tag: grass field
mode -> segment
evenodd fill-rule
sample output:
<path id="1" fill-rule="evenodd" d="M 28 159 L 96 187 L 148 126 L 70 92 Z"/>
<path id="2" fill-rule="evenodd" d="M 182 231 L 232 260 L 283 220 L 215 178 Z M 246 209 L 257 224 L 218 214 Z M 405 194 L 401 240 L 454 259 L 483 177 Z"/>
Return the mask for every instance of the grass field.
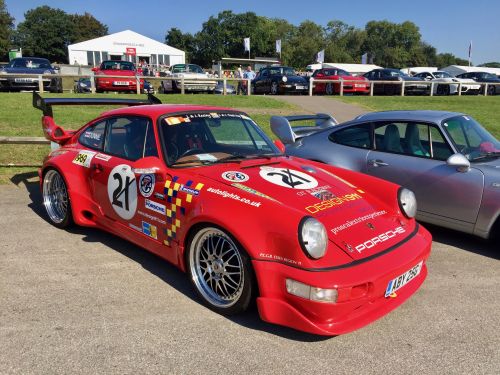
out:
<path id="1" fill-rule="evenodd" d="M 426 97 L 399 97 L 395 96 L 391 97 L 371 97 L 353 96 L 335 97 L 347 103 L 356 104 L 362 106 L 372 111 L 391 110 L 408 110 L 417 109 L 442 110 L 459 112 L 468 114 L 473 117 L 498 139 L 500 139 L 500 95 L 495 96 L 480 96 Z"/>

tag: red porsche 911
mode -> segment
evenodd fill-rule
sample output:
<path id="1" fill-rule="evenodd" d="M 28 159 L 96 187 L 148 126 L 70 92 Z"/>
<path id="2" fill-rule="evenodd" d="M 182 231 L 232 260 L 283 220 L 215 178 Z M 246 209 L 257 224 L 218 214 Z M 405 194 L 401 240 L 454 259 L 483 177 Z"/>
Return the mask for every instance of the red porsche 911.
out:
<path id="1" fill-rule="evenodd" d="M 416 201 L 411 191 L 392 183 L 358 173 L 285 155 L 280 144 L 275 145 L 246 113 L 233 109 L 194 105 L 162 105 L 152 95 L 147 99 L 43 98 L 34 93 L 33 106 L 43 111 L 42 123 L 45 136 L 60 145 L 47 156 L 39 172 L 44 207 L 51 223 L 61 229 L 73 224 L 100 228 L 126 239 L 170 262 L 187 273 L 201 300 L 210 308 L 222 314 L 242 313 L 255 300 L 262 320 L 319 335 L 337 335 L 359 328 L 381 317 L 401 304 L 419 288 L 427 274 L 426 262 L 431 250 L 431 235 L 415 221 Z M 75 131 L 65 130 L 54 121 L 52 109 L 54 105 L 119 105 L 124 106 L 104 113 Z"/>
<path id="2" fill-rule="evenodd" d="M 92 69 L 95 74 L 96 92 L 100 93 L 108 91 L 123 92 L 137 92 L 137 84 L 136 75 L 143 75 L 137 71 L 135 66 L 132 62 L 124 61 L 107 60 L 102 62 L 100 66 L 97 68 Z M 139 83 L 141 93 L 144 88 L 144 80 L 140 78 Z"/>
<path id="3" fill-rule="evenodd" d="M 370 82 L 365 78 L 361 76 L 354 76 L 345 70 L 334 68 L 323 68 L 321 69 L 315 70 L 312 76 L 315 80 L 330 80 L 333 82 L 315 82 L 313 92 L 317 94 L 326 94 L 328 95 L 339 94 L 341 90 L 341 85 L 340 81 L 344 80 L 343 85 L 343 93 L 348 93 L 369 94 L 370 90 Z"/>

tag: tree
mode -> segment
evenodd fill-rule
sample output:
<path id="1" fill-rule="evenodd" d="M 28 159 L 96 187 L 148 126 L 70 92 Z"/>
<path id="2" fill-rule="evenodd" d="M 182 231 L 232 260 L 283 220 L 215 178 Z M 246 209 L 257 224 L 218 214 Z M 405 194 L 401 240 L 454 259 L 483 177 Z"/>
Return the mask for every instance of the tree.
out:
<path id="1" fill-rule="evenodd" d="M 478 66 L 482 67 L 499 68 L 500 68 L 500 62 L 489 62 L 487 63 L 485 63 Z"/>
<path id="2" fill-rule="evenodd" d="M 99 21 L 87 12 L 83 15 L 74 14 L 69 16 L 74 26 L 73 32 L 70 38 L 72 44 L 84 41 L 93 39 L 104 36 L 108 34 L 108 27 Z"/>
<path id="3" fill-rule="evenodd" d="M 23 50 L 23 54 L 26 55 L 45 57 L 51 61 L 62 62 L 67 62 L 67 46 L 71 44 L 74 31 L 74 26 L 70 18 L 64 11 L 46 6 L 42 6 L 37 8 L 30 10 L 25 13 L 25 21 L 21 22 L 17 27 L 15 40 Z"/>
<path id="4" fill-rule="evenodd" d="M 0 53 L 2 57 L 7 55 L 8 50 L 11 46 L 10 42 L 14 26 L 14 18 L 10 16 L 6 8 L 4 0 L 0 0 Z"/>
<path id="5" fill-rule="evenodd" d="M 195 37 L 189 33 L 183 34 L 182 31 L 177 28 L 171 28 L 167 33 L 165 39 L 165 43 L 168 45 L 184 51 L 186 52 L 186 58 L 188 62 L 195 55 L 196 49 Z"/>
<path id="6" fill-rule="evenodd" d="M 290 39 L 290 48 L 293 53 L 289 61 L 289 65 L 296 67 L 304 67 L 307 65 L 315 62 L 315 55 L 321 50 L 325 49 L 325 33 L 323 28 L 311 21 L 307 20 L 302 22 L 294 32 Z"/>

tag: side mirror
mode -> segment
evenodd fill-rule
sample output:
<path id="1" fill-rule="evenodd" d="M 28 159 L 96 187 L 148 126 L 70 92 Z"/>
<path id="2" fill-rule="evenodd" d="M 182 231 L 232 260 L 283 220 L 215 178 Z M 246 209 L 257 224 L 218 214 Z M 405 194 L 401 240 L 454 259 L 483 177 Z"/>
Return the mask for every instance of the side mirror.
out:
<path id="1" fill-rule="evenodd" d="M 470 169 L 470 162 L 464 155 L 460 153 L 457 153 L 452 155 L 446 160 L 447 165 L 456 168 L 458 172 L 464 173 L 469 171 Z"/>
<path id="2" fill-rule="evenodd" d="M 285 145 L 280 140 L 276 140 L 275 139 L 274 144 L 280 151 L 280 152 L 284 154 L 286 151 Z"/>
<path id="3" fill-rule="evenodd" d="M 137 175 L 150 174 L 154 174 L 159 182 L 160 181 L 164 180 L 167 173 L 166 169 L 163 162 L 157 157 L 153 156 L 148 156 L 150 157 L 145 157 L 140 159 L 133 163 L 132 168 L 132 172 Z"/>

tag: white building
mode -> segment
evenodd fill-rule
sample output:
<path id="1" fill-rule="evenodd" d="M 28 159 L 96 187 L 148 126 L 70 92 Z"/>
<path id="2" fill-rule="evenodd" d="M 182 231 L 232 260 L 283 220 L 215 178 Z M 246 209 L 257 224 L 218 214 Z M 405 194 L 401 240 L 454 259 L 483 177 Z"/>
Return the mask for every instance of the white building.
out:
<path id="1" fill-rule="evenodd" d="M 485 72 L 490 73 L 494 75 L 500 76 L 500 68 L 487 68 L 489 67 L 467 66 L 451 65 L 442 69 L 441 70 L 448 72 L 450 75 L 455 76 L 463 73 L 472 72 Z"/>
<path id="2" fill-rule="evenodd" d="M 124 60 L 131 61 L 136 63 L 140 60 L 144 59 L 150 64 L 154 65 L 163 64 L 171 66 L 171 65 L 185 63 L 185 52 L 137 33 L 130 30 L 120 32 L 94 39 L 74 44 L 68 46 L 69 58 L 69 63 L 76 65 L 84 65 L 97 66 L 104 60 Z"/>

